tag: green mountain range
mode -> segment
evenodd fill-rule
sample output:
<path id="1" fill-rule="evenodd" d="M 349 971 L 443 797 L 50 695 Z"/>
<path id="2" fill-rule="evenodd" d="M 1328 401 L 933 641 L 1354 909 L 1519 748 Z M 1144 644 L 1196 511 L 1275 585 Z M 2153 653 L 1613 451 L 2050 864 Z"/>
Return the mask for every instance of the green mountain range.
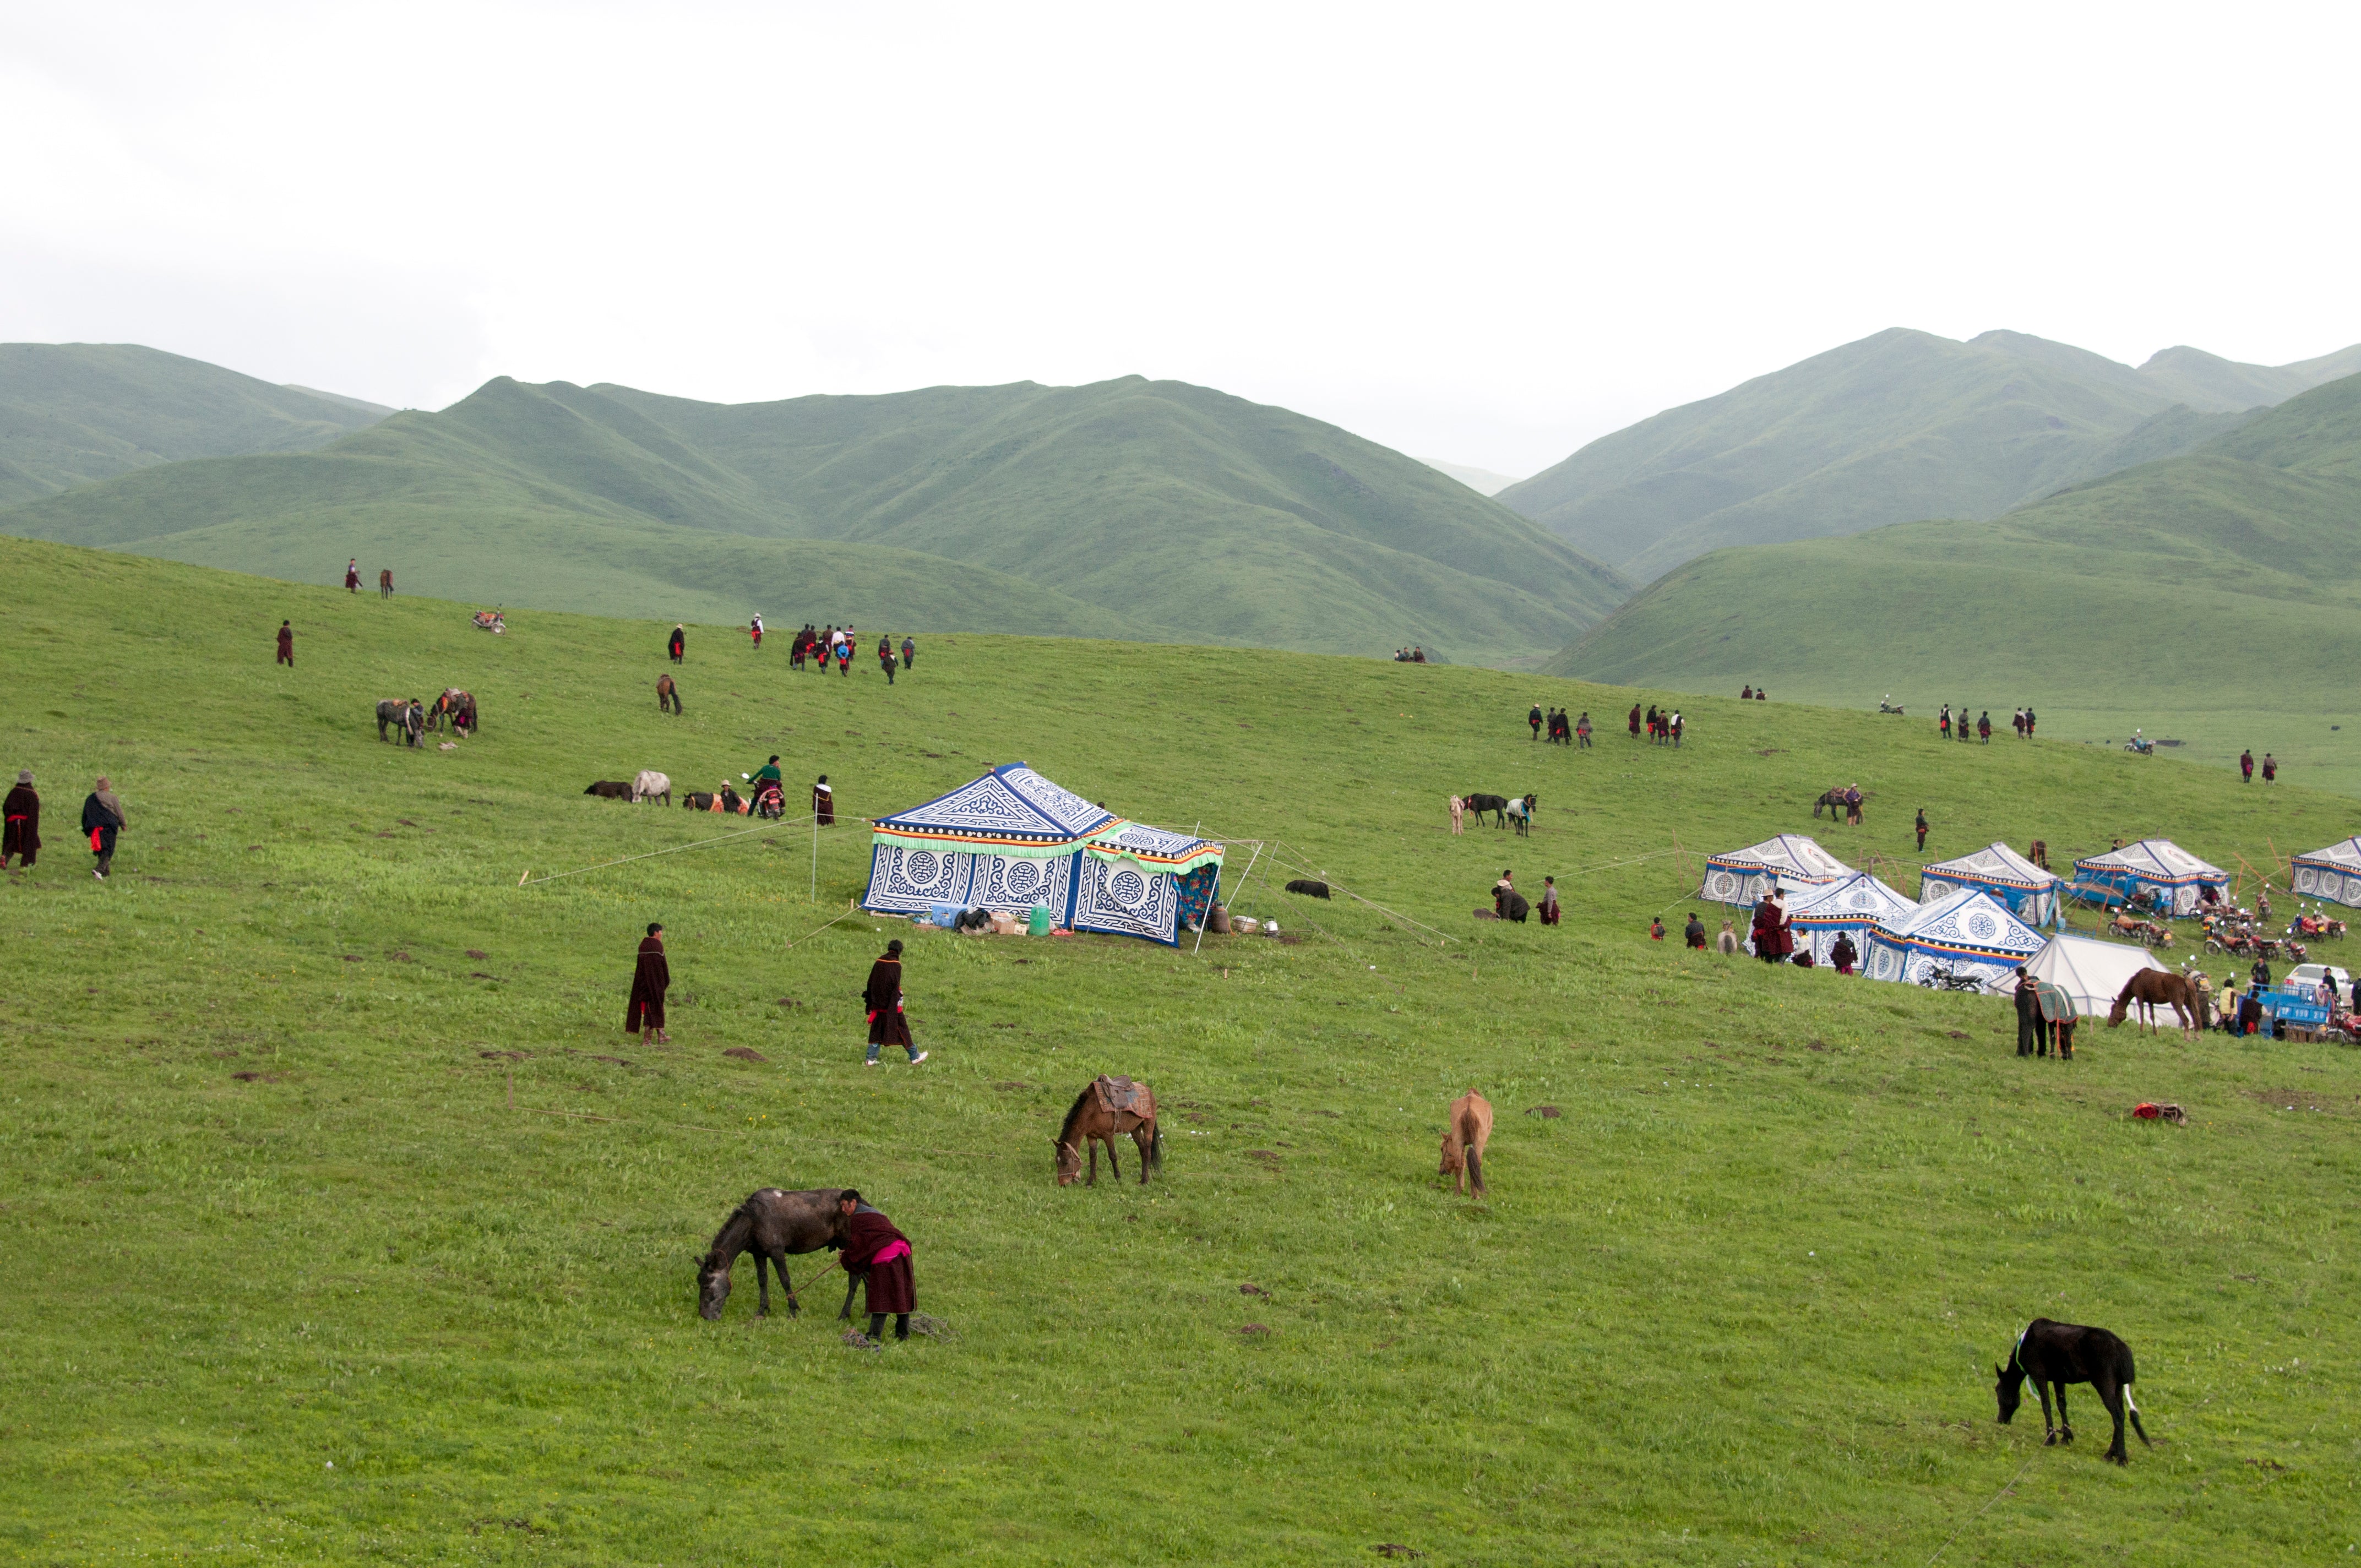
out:
<path id="1" fill-rule="evenodd" d="M 2235 364 L 2186 346 L 2165 350 L 2137 369 L 2067 345 L 1999 330 L 1963 343 L 1913 330 L 1891 329 L 1600 438 L 1550 469 L 1499 492 L 1499 500 L 1547 526 L 1586 554 L 1642 582 L 1717 548 L 1836 535 L 1930 516 L 1986 519 L 2123 467 L 2191 449 L 2231 428 L 2246 411 L 2361 370 L 2361 345 L 2296 365 L 2273 367 Z"/>
<path id="2" fill-rule="evenodd" d="M 137 345 L 0 344 L 0 507 L 153 466 L 194 458 L 313 450 L 379 421 L 394 411 L 354 399 L 269 383 L 209 364 Z"/>
<path id="3" fill-rule="evenodd" d="M 1548 532 L 1419 462 L 1304 416 L 1186 384 L 1130 378 L 1073 389 L 1021 384 L 721 406 L 609 386 L 525 385 L 501 377 L 442 412 L 401 412 L 314 452 L 171 464 L 0 510 L 3 531 L 317 582 L 358 555 L 368 575 L 390 564 L 401 587 L 487 602 L 730 622 L 758 610 L 783 626 L 806 619 L 930 630 L 1024 630 L 1377 653 L 1413 641 L 1461 662 L 1539 661 L 1609 611 L 1630 586 Z"/>
<path id="4" fill-rule="evenodd" d="M 2121 743 L 2135 727 L 2180 743 L 2167 752 L 2216 762 L 2268 751 L 2305 781 L 2361 794 L 2361 707 L 2351 677 L 2361 654 L 2361 375 L 2308 390 L 2182 453 L 2070 488 L 1988 521 L 1919 521 L 1831 539 L 1719 551 L 1676 567 L 1564 652 L 1549 668 L 1586 678 L 1716 692 L 1764 684 L 1778 696 L 1872 707 L 1887 694 L 1928 719 L 1946 702 L 1999 715 L 2029 702 L 2045 721 L 2042 732 Z"/>

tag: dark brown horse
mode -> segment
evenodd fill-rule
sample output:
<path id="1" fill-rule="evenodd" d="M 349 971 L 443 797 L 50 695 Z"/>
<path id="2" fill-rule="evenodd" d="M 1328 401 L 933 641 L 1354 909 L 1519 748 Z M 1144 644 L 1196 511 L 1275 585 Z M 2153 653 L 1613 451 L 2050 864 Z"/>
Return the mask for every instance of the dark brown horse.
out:
<path id="1" fill-rule="evenodd" d="M 2130 977 L 2114 1003 L 2107 1021 L 2110 1028 L 2122 1025 L 2134 1003 L 2141 1007 L 2144 1021 L 2154 1033 L 2156 1007 L 2169 1004 L 2178 1015 L 2184 1034 L 2193 1036 L 2203 1015 L 2199 996 L 2192 982 L 2184 976 L 2161 970 L 2141 970 Z"/>
<path id="2" fill-rule="evenodd" d="M 1054 1143 L 1058 1186 L 1070 1185 L 1082 1174 L 1082 1149 L 1087 1145 L 1091 1159 L 1087 1185 L 1094 1185 L 1099 1145 L 1104 1143 L 1113 1179 L 1122 1180 L 1114 1141 L 1117 1135 L 1130 1135 L 1140 1156 L 1139 1185 L 1147 1185 L 1150 1167 L 1161 1168 L 1162 1145 L 1153 1094 L 1147 1083 L 1102 1074 L 1077 1096 Z"/>
<path id="3" fill-rule="evenodd" d="M 439 732 L 447 718 L 454 733 L 473 736 L 478 727 L 477 707 L 472 694 L 458 688 L 446 688 L 429 708 L 424 728 L 431 732 Z"/>
<path id="4" fill-rule="evenodd" d="M 766 1266 L 776 1270 L 791 1317 L 800 1311 L 785 1262 L 789 1255 L 841 1248 L 846 1236 L 846 1222 L 839 1208 L 840 1189 L 787 1191 L 765 1188 L 751 1194 L 726 1220 L 698 1266 L 699 1315 L 708 1321 L 719 1321 L 730 1288 L 732 1266 L 741 1252 L 753 1251 L 760 1299 L 757 1316 L 769 1315 Z M 850 1316 L 854 1280 L 849 1277 L 847 1299 L 839 1318 Z"/>
<path id="5" fill-rule="evenodd" d="M 660 675 L 656 686 L 660 712 L 669 711 L 678 717 L 682 712 L 678 686 L 673 676 L 669 673 Z"/>

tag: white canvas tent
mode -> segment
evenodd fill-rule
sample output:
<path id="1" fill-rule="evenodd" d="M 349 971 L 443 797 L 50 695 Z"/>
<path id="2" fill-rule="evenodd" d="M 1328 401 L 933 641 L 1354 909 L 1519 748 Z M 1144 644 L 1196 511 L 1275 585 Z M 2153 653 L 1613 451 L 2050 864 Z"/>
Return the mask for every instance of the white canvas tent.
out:
<path id="1" fill-rule="evenodd" d="M 2026 967 L 2036 980 L 2056 987 L 2070 999 L 2077 1015 L 2104 1016 L 2129 977 L 2144 970 L 2163 970 L 2167 968 L 2144 948 L 2068 933 L 2055 934 Z"/>
<path id="2" fill-rule="evenodd" d="M 2292 862 L 2291 887 L 2296 894 L 2361 908 L 2361 838 L 2350 838 L 2321 849 L 2295 856 Z"/>
<path id="3" fill-rule="evenodd" d="M 1850 934 L 1864 965 L 1867 959 L 1867 932 L 1873 924 L 1901 920 L 1916 908 L 1908 899 L 1867 872 L 1856 872 L 1839 881 L 1801 890 L 1789 909 L 1789 923 L 1797 948 L 1810 950 L 1817 964 L 1830 964 L 1830 950 L 1839 934 Z"/>
<path id="4" fill-rule="evenodd" d="M 1920 902 L 1931 903 L 1966 887 L 1990 894 L 2012 911 L 2036 926 L 2054 923 L 2058 916 L 2059 878 L 2013 850 L 2006 843 L 1996 842 L 1966 855 L 1923 868 Z"/>
<path id="5" fill-rule="evenodd" d="M 1874 925 L 1868 933 L 1867 974 L 1872 980 L 1918 983 L 1939 963 L 1956 973 L 1975 973 L 1986 992 L 1997 992 L 2014 984 L 2014 972 L 2045 945 L 2040 935 L 1987 894 L 1963 889 L 1933 904 L 1916 905 L 1896 922 Z"/>
<path id="6" fill-rule="evenodd" d="M 2200 889 L 2210 885 L 2217 894 L 2227 893 L 2228 873 L 2195 857 L 2166 839 L 2143 839 L 2115 850 L 2078 860 L 2074 864 L 2073 890 L 2112 905 L 2141 892 L 2155 895 L 2159 907 L 2176 917 L 2193 915 L 2201 901 Z"/>
<path id="7" fill-rule="evenodd" d="M 1853 870 L 1806 836 L 1783 834 L 1747 848 L 1708 857 L 1699 896 L 1726 905 L 1753 905 L 1775 884 L 1823 885 L 1854 874 Z"/>

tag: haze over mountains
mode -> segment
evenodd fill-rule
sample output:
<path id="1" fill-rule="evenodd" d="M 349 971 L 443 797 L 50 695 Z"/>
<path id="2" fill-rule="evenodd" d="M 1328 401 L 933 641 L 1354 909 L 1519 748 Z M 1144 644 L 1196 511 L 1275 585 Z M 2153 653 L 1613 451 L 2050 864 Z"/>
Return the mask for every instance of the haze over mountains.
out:
<path id="1" fill-rule="evenodd" d="M 400 413 L 313 453 L 221 457 L 137 471 L 0 512 L 6 531 L 315 581 L 354 554 L 419 591 L 555 608 L 736 621 L 759 609 L 778 622 L 853 617 L 858 624 L 1059 632 L 1378 653 L 1413 641 L 1468 662 L 1543 658 L 1621 600 L 1630 585 L 1535 525 L 1418 462 L 1313 419 L 1185 384 L 1130 378 L 1073 389 L 1019 384 L 722 406 L 609 386 L 525 385 L 501 377 L 445 411 Z"/>
<path id="2" fill-rule="evenodd" d="M 1989 519 L 2070 485 L 2198 445 L 2233 427 L 2246 411 L 2361 370 L 2361 345 L 2292 366 L 2239 365 L 2190 347 L 2167 349 L 2136 369 L 2079 348 L 2013 332 L 1991 331 L 1965 343 L 1898 327 L 1829 351 L 1700 401 L 1668 411 L 1591 443 L 1555 466 L 1499 492 L 1499 500 L 1550 528 L 1583 552 L 1642 583 L 1715 548 L 1835 535 L 1926 518 Z"/>

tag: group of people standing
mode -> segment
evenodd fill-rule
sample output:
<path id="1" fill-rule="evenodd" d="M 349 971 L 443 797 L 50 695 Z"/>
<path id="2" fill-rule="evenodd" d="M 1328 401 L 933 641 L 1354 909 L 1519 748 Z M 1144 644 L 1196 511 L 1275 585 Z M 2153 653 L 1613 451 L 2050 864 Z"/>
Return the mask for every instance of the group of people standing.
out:
<path id="1" fill-rule="evenodd" d="M 811 668 L 824 674 L 832 662 L 840 674 L 849 678 L 850 665 L 859 644 L 852 626 L 818 628 L 808 622 L 797 631 L 791 643 L 789 661 L 791 669 Z M 897 671 L 913 669 L 917 652 L 914 637 L 905 635 L 897 652 L 889 634 L 881 634 L 874 653 L 889 685 L 894 684 Z M 666 641 L 669 662 L 677 664 L 685 662 L 686 625 L 676 624 Z M 767 631 L 760 614 L 752 616 L 748 628 L 752 649 L 758 652 Z"/>
<path id="2" fill-rule="evenodd" d="M 1505 868 L 1492 888 L 1495 917 L 1519 923 L 1524 922 L 1532 911 L 1532 905 L 1514 887 L 1511 869 Z M 1560 924 L 1561 907 L 1554 877 L 1545 875 L 1540 898 L 1539 912 L 1541 924 L 1554 926 Z"/>
<path id="3" fill-rule="evenodd" d="M 1564 707 L 1545 711 L 1538 703 L 1529 711 L 1528 721 L 1535 739 L 1545 739 L 1552 742 L 1588 748 L 1591 744 L 1592 723 L 1586 711 L 1577 720 L 1570 720 Z"/>
<path id="4" fill-rule="evenodd" d="M 0 833 L 0 869 L 24 870 L 35 868 L 42 843 L 39 831 L 40 802 L 31 770 L 20 770 L 16 784 L 0 803 L 0 817 L 5 817 L 5 831 Z M 82 806 L 82 827 L 94 859 L 93 879 L 103 882 L 109 880 L 118 836 L 127 825 L 127 815 L 108 777 L 100 776 Z"/>
<path id="5" fill-rule="evenodd" d="M 2243 782 L 2251 783 L 2257 766 L 2250 749 L 2241 752 L 2240 764 Z M 2275 782 L 2279 766 L 2271 753 L 2266 751 L 2261 765 L 2265 783 Z"/>
<path id="6" fill-rule="evenodd" d="M 1983 710 L 1971 721 L 1969 708 L 1963 703 L 1956 711 L 1947 703 L 1940 709 L 1938 721 L 1938 735 L 1944 740 L 1976 740 L 1988 745 L 1993 728 L 1988 710 Z M 2020 739 L 2031 739 L 2034 733 L 2036 716 L 2031 707 L 2020 707 L 2012 715 L 2012 725 Z"/>
<path id="7" fill-rule="evenodd" d="M 345 586 L 349 593 L 357 594 L 361 586 L 361 577 L 357 557 L 349 559 L 345 574 Z M 390 599 L 394 592 L 393 574 L 390 568 L 381 568 L 378 578 L 381 598 Z"/>
<path id="8" fill-rule="evenodd" d="M 1647 738 L 1656 744 L 1679 747 L 1685 728 L 1684 717 L 1676 710 L 1660 710 L 1653 704 L 1646 708 L 1644 722 Z M 1642 707 L 1635 703 L 1628 717 L 1628 729 L 1634 738 L 1641 736 L 1643 719 Z"/>
<path id="9" fill-rule="evenodd" d="M 1414 646 L 1408 648 L 1398 648 L 1393 657 L 1394 662 L 1411 663 L 1425 663 L 1429 662 L 1421 646 Z"/>

